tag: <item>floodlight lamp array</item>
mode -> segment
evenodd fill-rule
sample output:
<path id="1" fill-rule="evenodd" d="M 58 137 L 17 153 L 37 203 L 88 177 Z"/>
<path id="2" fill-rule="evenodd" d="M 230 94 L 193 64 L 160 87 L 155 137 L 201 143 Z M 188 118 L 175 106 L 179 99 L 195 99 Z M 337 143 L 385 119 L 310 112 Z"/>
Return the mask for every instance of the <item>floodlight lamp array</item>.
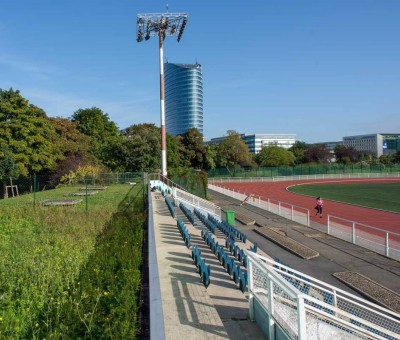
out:
<path id="1" fill-rule="evenodd" d="M 186 25 L 188 19 L 188 15 L 184 13 L 157 13 L 155 14 L 137 14 L 137 42 L 141 42 L 144 40 L 149 40 L 153 36 L 161 36 L 164 40 L 166 36 L 171 36 L 178 35 L 177 41 L 179 42 L 181 38 Z"/>

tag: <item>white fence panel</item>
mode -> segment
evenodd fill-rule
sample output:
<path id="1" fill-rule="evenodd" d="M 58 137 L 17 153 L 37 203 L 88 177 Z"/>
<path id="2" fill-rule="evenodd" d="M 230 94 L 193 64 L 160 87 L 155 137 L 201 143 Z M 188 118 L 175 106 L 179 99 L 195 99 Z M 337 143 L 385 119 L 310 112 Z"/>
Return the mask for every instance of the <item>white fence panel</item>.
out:
<path id="1" fill-rule="evenodd" d="M 398 339 L 400 335 L 400 315 L 387 309 L 348 293 L 272 260 L 248 251 L 250 315 L 257 319 L 252 308 L 255 299 L 261 304 L 263 308 L 287 334 L 289 338 L 304 339 Z"/>

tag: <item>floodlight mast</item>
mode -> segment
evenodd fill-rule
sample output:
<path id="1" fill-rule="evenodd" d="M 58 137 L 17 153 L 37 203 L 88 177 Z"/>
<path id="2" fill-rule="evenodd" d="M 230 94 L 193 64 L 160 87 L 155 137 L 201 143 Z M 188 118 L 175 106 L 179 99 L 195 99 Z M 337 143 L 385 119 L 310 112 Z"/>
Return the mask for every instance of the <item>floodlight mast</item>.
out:
<path id="1" fill-rule="evenodd" d="M 188 14 L 184 13 L 154 13 L 150 14 L 137 14 L 137 42 L 141 42 L 144 40 L 142 39 L 149 40 L 151 36 L 159 36 L 159 56 L 160 78 L 160 109 L 161 131 L 161 153 L 162 175 L 166 177 L 167 175 L 167 163 L 166 140 L 165 117 L 164 75 L 163 54 L 163 43 L 166 36 L 173 36 L 177 35 L 177 41 L 180 41 L 188 19 Z"/>

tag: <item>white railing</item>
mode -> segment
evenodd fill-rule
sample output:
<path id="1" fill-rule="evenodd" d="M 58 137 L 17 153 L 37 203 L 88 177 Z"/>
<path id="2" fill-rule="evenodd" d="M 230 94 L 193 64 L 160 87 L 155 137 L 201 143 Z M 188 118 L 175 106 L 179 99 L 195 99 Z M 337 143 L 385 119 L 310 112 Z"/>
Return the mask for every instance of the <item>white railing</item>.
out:
<path id="1" fill-rule="evenodd" d="M 331 215 L 327 215 L 327 226 L 320 226 L 325 230 L 321 230 L 333 236 L 371 250 L 385 256 L 398 260 L 400 260 L 400 234 L 392 232 L 360 223 L 350 220 Z"/>
<path id="2" fill-rule="evenodd" d="M 303 339 L 400 339 L 400 315 L 387 309 L 355 296 L 295 270 L 286 266 L 252 252 L 248 251 L 248 264 L 250 315 L 252 319 L 258 320 L 264 316 L 254 315 L 260 311 L 254 308 L 256 302 L 261 306 L 263 311 L 271 317 L 269 338 L 273 338 L 273 326 L 275 322 L 285 332 L 288 338 Z"/>
<path id="3" fill-rule="evenodd" d="M 177 187 L 178 188 L 184 191 L 186 191 L 185 188 L 182 187 L 176 183 L 172 181 L 168 178 L 164 176 L 159 173 L 153 173 L 151 174 L 147 174 L 147 180 L 151 182 L 163 183 L 169 188 Z"/>
<path id="4" fill-rule="evenodd" d="M 177 206 L 181 202 L 188 204 L 199 209 L 207 212 L 212 214 L 220 219 L 221 217 L 221 208 L 213 203 L 199 197 L 177 188 L 173 188 L 172 193 Z"/>
<path id="5" fill-rule="evenodd" d="M 347 179 L 370 178 L 395 178 L 400 177 L 400 173 L 347 173 L 349 174 L 343 173 L 345 174 L 325 174 L 305 175 L 285 176 L 263 177 L 225 177 L 209 178 L 208 181 L 210 183 L 233 182 L 269 182 L 288 181 L 295 180 L 334 179 Z"/>
<path id="6" fill-rule="evenodd" d="M 209 183 L 208 188 L 239 200 L 243 201 L 247 198 L 246 204 L 249 204 L 286 218 L 304 225 L 310 226 L 310 216 L 309 209 L 272 199 L 268 198 L 263 200 L 260 196 L 253 195 L 249 198 L 249 194 L 218 186 Z"/>
<path id="7" fill-rule="evenodd" d="M 197 208 L 211 214 L 220 219 L 221 217 L 221 208 L 213 203 L 190 193 L 186 191 L 181 187 L 175 183 L 168 179 L 164 177 L 163 179 L 155 179 L 149 181 L 150 185 L 157 187 L 173 196 L 175 205 L 178 206 L 180 202 L 182 202 L 189 205 L 193 208 Z M 155 175 L 156 178 L 158 177 Z"/>

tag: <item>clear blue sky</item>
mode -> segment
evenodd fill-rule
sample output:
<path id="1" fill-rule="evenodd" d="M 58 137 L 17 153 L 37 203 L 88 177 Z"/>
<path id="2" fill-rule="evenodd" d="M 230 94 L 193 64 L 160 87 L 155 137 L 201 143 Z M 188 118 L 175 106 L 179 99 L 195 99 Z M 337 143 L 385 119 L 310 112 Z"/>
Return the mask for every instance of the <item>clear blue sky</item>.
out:
<path id="1" fill-rule="evenodd" d="M 225 0 L 188 1 L 80 0 L 0 0 L 0 89 L 18 89 L 31 103 L 43 108 L 49 116 L 70 117 L 78 108 L 99 107 L 122 129 L 134 124 L 149 122 L 160 125 L 158 40 L 154 38 L 140 43 L 136 43 L 136 14 L 141 13 L 163 13 L 169 3 L 169 12 L 188 12 L 189 19 L 180 44 L 174 37 L 166 38 L 164 55 L 171 63 L 202 63 L 204 87 L 204 136 L 210 138 L 225 135 L 228 129 L 248 134 L 257 133 L 295 133 L 298 139 L 309 143 L 340 140 L 343 136 L 377 132 L 400 133 L 400 0 L 255 0 L 249 1 Z"/>

